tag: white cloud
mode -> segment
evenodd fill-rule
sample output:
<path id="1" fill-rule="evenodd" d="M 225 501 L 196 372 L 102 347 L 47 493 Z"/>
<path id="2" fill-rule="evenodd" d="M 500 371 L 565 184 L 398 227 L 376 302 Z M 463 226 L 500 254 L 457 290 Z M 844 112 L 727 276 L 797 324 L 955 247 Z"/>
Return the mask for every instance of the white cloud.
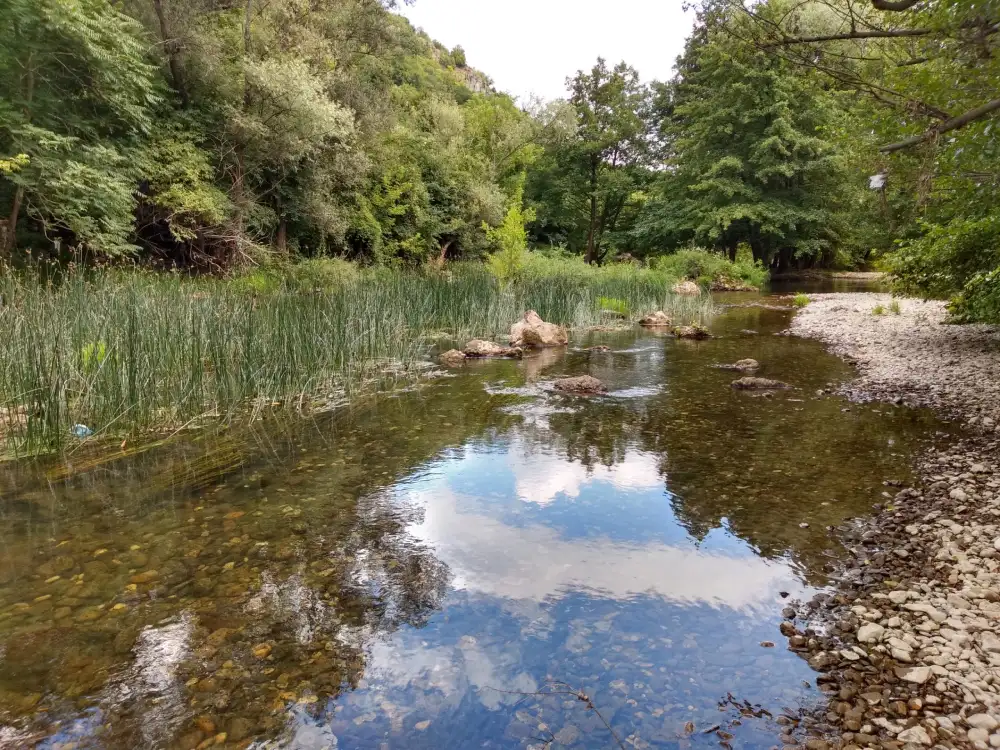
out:
<path id="1" fill-rule="evenodd" d="M 645 80 L 670 78 L 676 57 L 683 51 L 684 41 L 693 24 L 693 14 L 683 12 L 683 0 L 620 0 L 610 3 L 599 0 L 509 0 L 503 3 L 463 0 L 417 0 L 413 5 L 402 9 L 403 14 L 433 37 L 450 47 L 460 45 L 465 49 L 469 63 L 489 75 L 499 89 L 520 97 L 533 94 L 550 99 L 565 96 L 565 79 L 580 69 L 589 69 L 600 55 L 613 64 L 623 60 L 637 69 Z"/>

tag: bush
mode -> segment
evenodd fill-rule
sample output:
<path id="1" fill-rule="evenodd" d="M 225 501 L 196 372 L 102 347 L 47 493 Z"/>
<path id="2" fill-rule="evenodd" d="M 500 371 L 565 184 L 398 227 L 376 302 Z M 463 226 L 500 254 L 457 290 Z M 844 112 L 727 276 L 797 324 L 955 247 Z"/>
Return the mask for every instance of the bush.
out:
<path id="1" fill-rule="evenodd" d="M 808 295 L 800 293 L 793 296 L 792 303 L 795 307 L 802 308 L 806 307 L 810 302 Z"/>
<path id="2" fill-rule="evenodd" d="M 361 276 L 361 272 L 355 264 L 339 258 L 321 257 L 292 263 L 284 262 L 259 267 L 235 277 L 231 283 L 234 288 L 250 293 L 263 294 L 275 292 L 283 289 L 291 291 L 332 291 L 346 284 L 357 281 Z"/>
<path id="3" fill-rule="evenodd" d="M 897 291 L 934 298 L 953 298 L 950 308 L 958 322 L 1000 322 L 1000 215 L 981 219 L 956 219 L 944 224 L 922 224 L 923 235 L 916 239 L 903 241 L 889 258 L 887 264 Z"/>
<path id="4" fill-rule="evenodd" d="M 652 263 L 655 269 L 669 274 L 678 279 L 694 280 L 707 287 L 714 284 L 736 286 L 733 282 L 740 282 L 744 285 L 760 289 L 767 281 L 770 276 L 761 263 L 753 261 L 752 254 L 738 252 L 736 262 L 731 261 L 723 254 L 703 249 L 688 249 L 658 258 Z"/>

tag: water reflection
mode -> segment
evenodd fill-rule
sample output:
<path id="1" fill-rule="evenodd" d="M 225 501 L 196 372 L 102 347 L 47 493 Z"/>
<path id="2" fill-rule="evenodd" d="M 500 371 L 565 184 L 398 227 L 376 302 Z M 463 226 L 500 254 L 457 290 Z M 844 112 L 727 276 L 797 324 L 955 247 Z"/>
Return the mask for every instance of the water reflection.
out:
<path id="1" fill-rule="evenodd" d="M 611 747 L 606 721 L 632 747 L 716 745 L 716 735 L 688 734 L 689 721 L 702 729 L 732 719 L 733 742 L 749 748 L 774 745 L 774 726 L 719 703 L 729 692 L 776 712 L 811 700 L 809 668 L 792 653 L 760 645 L 774 639 L 782 600 L 822 583 L 829 541 L 825 528 L 877 501 L 883 478 L 905 476 L 908 455 L 936 426 L 926 415 L 888 407 L 852 406 L 815 392 L 850 373 L 813 343 L 771 335 L 785 326 L 787 312 L 755 308 L 733 311 L 717 321 L 714 340 L 693 345 L 644 333 L 598 334 L 577 349 L 513 362 L 478 363 L 459 376 L 294 428 L 270 423 L 228 438 L 216 454 L 195 440 L 90 467 L 12 466 L 0 476 L 0 745 L 7 747 L 195 748 L 202 747 Z M 766 374 L 797 386 L 769 401 L 731 392 L 731 375 L 710 366 L 750 356 L 763 362 Z M 555 375 L 591 373 L 609 384 L 608 396 L 587 399 L 555 394 L 544 384 Z M 557 679 L 591 695 L 600 717 L 571 695 L 538 695 Z M 610 345 L 607 354 L 583 351 L 591 342 Z"/>

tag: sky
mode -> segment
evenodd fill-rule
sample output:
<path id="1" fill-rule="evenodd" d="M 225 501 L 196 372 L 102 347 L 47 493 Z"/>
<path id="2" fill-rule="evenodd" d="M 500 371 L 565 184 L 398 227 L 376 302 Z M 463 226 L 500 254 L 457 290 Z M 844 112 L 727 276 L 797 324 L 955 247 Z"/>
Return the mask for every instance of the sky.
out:
<path id="1" fill-rule="evenodd" d="M 638 70 L 644 81 L 668 79 L 694 21 L 693 13 L 683 12 L 683 0 L 509 0 L 497 3 L 484 0 L 415 0 L 413 5 L 403 7 L 401 12 L 416 26 L 450 48 L 460 44 L 465 50 L 469 64 L 489 75 L 497 88 L 523 101 L 532 95 L 550 99 L 566 96 L 565 79 L 581 69 L 589 69 L 600 55 L 611 65 L 623 60 Z"/>

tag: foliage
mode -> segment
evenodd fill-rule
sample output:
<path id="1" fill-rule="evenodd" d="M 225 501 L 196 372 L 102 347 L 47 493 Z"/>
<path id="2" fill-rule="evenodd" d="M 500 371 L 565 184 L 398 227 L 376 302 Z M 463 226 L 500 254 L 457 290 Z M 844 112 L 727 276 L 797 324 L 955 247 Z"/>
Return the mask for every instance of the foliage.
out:
<path id="1" fill-rule="evenodd" d="M 755 258 L 781 271 L 792 265 L 831 261 L 844 225 L 844 168 L 837 147 L 823 132 L 835 119 L 838 102 L 809 77 L 739 41 L 737 27 L 744 22 L 736 14 L 705 11 L 679 62 L 677 79 L 659 91 L 658 109 L 666 113 L 662 132 L 670 144 L 672 169 L 661 179 L 659 189 L 638 221 L 637 232 L 642 244 L 654 247 L 692 241 L 734 253 L 741 242 L 750 245 Z"/>
<path id="2" fill-rule="evenodd" d="M 899 300 L 893 299 L 890 303 L 889 308 L 889 312 L 894 315 L 901 315 L 902 311 L 901 306 Z"/>
<path id="3" fill-rule="evenodd" d="M 874 307 L 872 311 L 872 315 L 877 316 L 882 316 L 886 314 L 886 309 L 883 305 L 879 304 Z"/>
<path id="4" fill-rule="evenodd" d="M 501 282 L 508 282 L 517 278 L 523 271 L 528 250 L 526 224 L 534 220 L 535 216 L 534 209 L 523 209 L 522 193 L 519 189 L 502 223 L 497 229 L 484 224 L 487 240 L 498 249 L 488 256 L 488 263 L 491 270 Z"/>
<path id="5" fill-rule="evenodd" d="M 723 282 L 735 279 L 755 288 L 761 288 L 768 280 L 768 273 L 761 263 L 745 256 L 738 257 L 736 261 L 731 261 L 721 253 L 698 248 L 678 251 L 672 254 L 663 256 L 653 262 L 653 267 L 677 279 L 686 279 L 695 281 L 707 287 L 714 282 Z"/>
<path id="6" fill-rule="evenodd" d="M 807 294 L 799 293 L 793 297 L 792 302 L 793 306 L 800 308 L 804 308 L 810 304 L 810 299 Z"/>
<path id="7" fill-rule="evenodd" d="M 409 365 L 427 357 L 426 338 L 444 331 L 461 340 L 505 334 L 526 309 L 536 309 L 545 319 L 576 327 L 601 323 L 599 298 L 614 298 L 641 314 L 662 308 L 678 320 L 704 321 L 713 313 L 710 299 L 671 296 L 664 276 L 628 265 L 602 269 L 576 261 L 547 261 L 511 284 L 501 285 L 481 263 L 455 263 L 450 274 L 349 268 L 339 261 L 313 261 L 273 274 L 267 269 L 229 281 L 186 278 L 178 274 L 127 272 L 71 273 L 57 285 L 45 286 L 36 277 L 0 276 L 5 332 L 0 342 L 0 432 L 12 450 L 32 452 L 56 447 L 69 438 L 71 425 L 86 424 L 98 438 L 172 429 L 186 424 L 251 418 L 263 410 L 307 411 L 326 408 L 366 389 L 420 372 Z M 582 268 L 580 276 L 560 273 L 563 268 Z"/>
<path id="8" fill-rule="evenodd" d="M 552 113 L 554 123 L 566 122 L 566 127 L 555 127 L 547 131 L 546 152 L 530 175 L 528 194 L 538 213 L 539 225 L 535 229 L 535 240 L 556 238 L 568 241 L 575 251 L 583 251 L 587 262 L 601 262 L 615 253 L 627 251 L 629 246 L 628 230 L 636 212 L 645 201 L 644 187 L 650 180 L 652 114 L 648 88 L 640 82 L 638 72 L 623 62 L 610 69 L 602 58 L 588 72 L 580 71 L 568 81 L 569 109 Z M 562 122 L 561 117 L 573 118 Z"/>

